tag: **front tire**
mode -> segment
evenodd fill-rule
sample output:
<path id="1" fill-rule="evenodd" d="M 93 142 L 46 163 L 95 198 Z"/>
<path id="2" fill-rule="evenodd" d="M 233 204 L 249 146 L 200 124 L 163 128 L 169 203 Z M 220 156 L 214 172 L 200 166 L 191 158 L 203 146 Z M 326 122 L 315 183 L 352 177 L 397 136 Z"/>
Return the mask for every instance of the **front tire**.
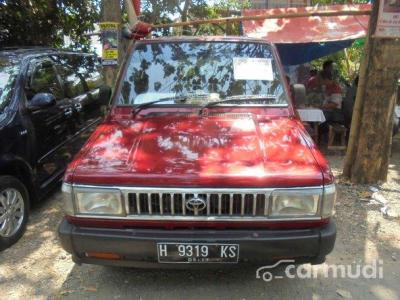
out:
<path id="1" fill-rule="evenodd" d="M 14 244 L 21 238 L 26 229 L 29 213 L 29 195 L 24 184 L 16 178 L 12 176 L 0 176 L 0 251 L 2 251 Z"/>

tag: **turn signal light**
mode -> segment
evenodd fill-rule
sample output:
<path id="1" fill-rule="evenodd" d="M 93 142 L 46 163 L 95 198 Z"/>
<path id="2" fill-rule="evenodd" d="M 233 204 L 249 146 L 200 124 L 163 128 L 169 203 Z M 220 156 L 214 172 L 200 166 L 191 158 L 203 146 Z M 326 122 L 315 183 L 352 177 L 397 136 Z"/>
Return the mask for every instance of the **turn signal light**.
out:
<path id="1" fill-rule="evenodd" d="M 86 257 L 99 259 L 114 260 L 119 260 L 123 258 L 120 255 L 113 253 L 94 252 L 93 252 L 87 252 L 85 253 Z"/>

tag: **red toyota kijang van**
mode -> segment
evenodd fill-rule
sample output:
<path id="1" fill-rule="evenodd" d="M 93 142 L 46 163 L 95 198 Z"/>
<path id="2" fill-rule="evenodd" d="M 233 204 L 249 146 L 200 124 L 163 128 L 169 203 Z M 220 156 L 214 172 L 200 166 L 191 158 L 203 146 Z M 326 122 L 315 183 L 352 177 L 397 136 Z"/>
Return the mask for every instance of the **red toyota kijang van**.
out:
<path id="1" fill-rule="evenodd" d="M 116 86 L 111 113 L 97 129 L 69 167 L 65 175 L 63 187 L 66 214 L 58 230 L 63 247 L 72 254 L 75 262 L 112 265 L 161 267 L 182 264 L 204 264 L 265 263 L 285 258 L 303 262 L 321 263 L 333 249 L 336 233 L 335 223 L 332 219 L 336 194 L 334 179 L 326 160 L 318 150 L 295 113 L 277 54 L 274 46 L 264 41 L 245 38 L 208 37 L 154 39 L 139 41 L 130 49 Z"/>

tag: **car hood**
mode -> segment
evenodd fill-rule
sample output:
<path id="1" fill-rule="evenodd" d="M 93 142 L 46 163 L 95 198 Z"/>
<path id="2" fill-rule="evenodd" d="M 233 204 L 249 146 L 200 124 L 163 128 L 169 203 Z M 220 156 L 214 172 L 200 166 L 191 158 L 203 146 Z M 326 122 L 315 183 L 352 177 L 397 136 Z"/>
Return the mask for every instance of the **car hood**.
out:
<path id="1" fill-rule="evenodd" d="M 310 146 L 312 142 L 299 121 L 289 117 L 266 118 L 251 114 L 231 114 L 207 116 L 188 115 L 182 116 L 172 115 L 108 121 L 100 125 L 70 167 L 69 172 L 75 183 L 90 184 L 104 184 L 142 186 L 242 187 L 276 187 L 315 186 L 323 184 L 323 173 Z"/>

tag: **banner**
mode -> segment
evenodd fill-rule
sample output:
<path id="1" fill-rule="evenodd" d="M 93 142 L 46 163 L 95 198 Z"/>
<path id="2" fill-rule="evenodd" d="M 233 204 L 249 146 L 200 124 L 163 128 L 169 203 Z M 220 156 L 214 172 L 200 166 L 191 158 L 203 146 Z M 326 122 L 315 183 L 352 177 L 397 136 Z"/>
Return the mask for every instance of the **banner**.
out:
<path id="1" fill-rule="evenodd" d="M 119 23 L 113 22 L 104 22 L 99 24 L 101 29 L 102 49 L 102 59 L 103 65 L 118 65 L 118 54 L 119 32 Z"/>
<path id="2" fill-rule="evenodd" d="M 400 38 L 400 0 L 380 0 L 378 20 L 375 36 L 379 37 L 392 38 Z"/>

